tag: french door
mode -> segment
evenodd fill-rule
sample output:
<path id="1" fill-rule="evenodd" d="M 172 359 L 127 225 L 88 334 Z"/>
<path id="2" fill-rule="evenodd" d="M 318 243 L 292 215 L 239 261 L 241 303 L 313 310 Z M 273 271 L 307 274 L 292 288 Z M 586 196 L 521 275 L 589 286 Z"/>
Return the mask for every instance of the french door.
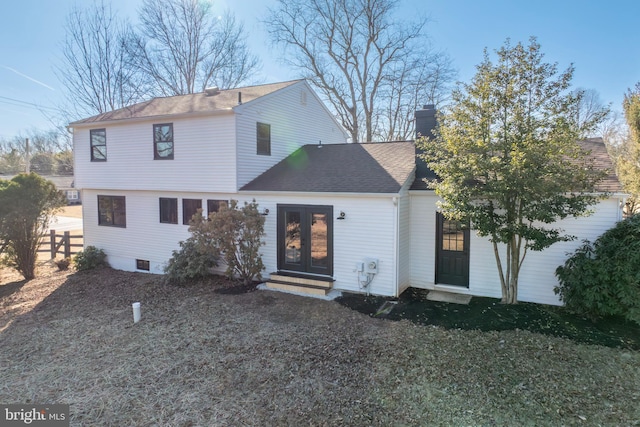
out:
<path id="1" fill-rule="evenodd" d="M 333 206 L 293 205 L 278 205 L 278 269 L 304 273 L 318 274 L 331 276 L 333 272 Z"/>

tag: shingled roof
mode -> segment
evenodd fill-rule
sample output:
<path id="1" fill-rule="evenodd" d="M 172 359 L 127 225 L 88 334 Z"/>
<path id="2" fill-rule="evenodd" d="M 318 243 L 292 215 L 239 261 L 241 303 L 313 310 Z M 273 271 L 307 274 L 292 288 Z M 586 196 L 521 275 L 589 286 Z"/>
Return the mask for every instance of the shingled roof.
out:
<path id="1" fill-rule="evenodd" d="M 596 185 L 596 190 L 600 192 L 617 193 L 623 192 L 623 188 L 616 174 L 611 158 L 608 153 L 606 147 L 602 138 L 589 138 L 578 142 L 581 147 L 589 152 L 589 156 L 594 160 L 594 164 L 597 169 L 608 172 L 606 177 Z M 437 175 L 424 164 L 424 167 L 420 168 L 420 163 L 421 159 L 417 159 L 418 165 L 415 180 L 411 186 L 411 190 L 430 190 L 426 182 L 438 179 Z"/>
<path id="2" fill-rule="evenodd" d="M 608 153 L 606 147 L 602 138 L 589 138 L 578 142 L 582 148 L 590 152 L 590 157 L 593 158 L 595 167 L 600 170 L 606 171 L 607 175 L 596 187 L 597 191 L 605 192 L 618 193 L 623 192 L 623 188 L 616 174 L 611 158 Z"/>
<path id="3" fill-rule="evenodd" d="M 246 103 L 297 83 L 304 80 L 292 80 L 292 81 L 222 90 L 210 95 L 203 92 L 192 94 L 167 97 L 160 97 L 126 107 L 73 122 L 69 126 L 108 121 L 114 121 L 140 118 L 197 113 L 203 113 L 230 109 L 238 105 L 238 94 L 241 93 L 242 102 Z"/>
<path id="4" fill-rule="evenodd" d="M 415 166 L 415 157 L 414 144 L 410 142 L 389 142 L 385 143 L 364 143 L 319 145 L 308 145 L 304 146 L 243 187 L 240 191 L 324 192 L 355 193 L 397 193 L 408 179 L 412 177 Z"/>

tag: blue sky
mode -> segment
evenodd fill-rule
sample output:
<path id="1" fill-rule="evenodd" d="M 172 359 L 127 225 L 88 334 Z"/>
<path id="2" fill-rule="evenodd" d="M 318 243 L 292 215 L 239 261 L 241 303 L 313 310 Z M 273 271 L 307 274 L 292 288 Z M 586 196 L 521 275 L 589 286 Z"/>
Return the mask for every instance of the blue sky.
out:
<path id="1" fill-rule="evenodd" d="M 536 35 L 548 62 L 557 62 L 561 69 L 575 64 L 574 86 L 597 90 L 603 102 L 611 104 L 613 109 L 621 110 L 621 104 L 625 91 L 640 80 L 640 33 L 637 29 L 637 18 L 640 14 L 640 0 L 611 0 L 607 2 L 588 0 L 540 0 L 532 1 L 510 0 L 400 0 L 399 19 L 411 19 L 419 14 L 431 18 L 428 30 L 435 48 L 447 51 L 459 73 L 458 80 L 468 81 L 473 75 L 486 47 L 491 51 L 500 47 L 508 37 L 514 42 L 527 42 L 530 36 Z M 46 117 L 36 108 L 23 102 L 54 109 L 65 91 L 54 73 L 55 64 L 59 63 L 65 18 L 74 4 L 85 4 L 89 0 L 5 0 L 1 7 L 3 19 L 0 28 L 0 137 L 11 137 L 35 128 L 46 129 L 52 127 Z M 228 8 L 245 24 L 251 48 L 264 63 L 260 79 L 265 82 L 283 81 L 298 77 L 275 61 L 275 53 L 266 43 L 267 36 L 259 21 L 265 16 L 267 7 L 274 4 L 274 0 L 214 0 L 214 7 L 220 11 Z M 133 20 L 142 0 L 112 0 L 113 8 Z"/>

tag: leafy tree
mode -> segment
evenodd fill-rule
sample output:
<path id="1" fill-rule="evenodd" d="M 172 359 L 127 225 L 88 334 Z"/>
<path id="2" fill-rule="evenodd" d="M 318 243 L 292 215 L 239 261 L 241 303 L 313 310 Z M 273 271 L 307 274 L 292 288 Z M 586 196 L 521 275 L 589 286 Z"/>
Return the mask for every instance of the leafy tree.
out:
<path id="1" fill-rule="evenodd" d="M 10 181 L 0 179 L 0 254 L 4 254 L 3 262 L 19 271 L 25 279 L 29 280 L 35 278 L 35 265 L 37 257 L 37 249 L 41 239 L 45 234 L 49 223 L 52 217 L 58 209 L 66 204 L 66 198 L 55 186 L 52 182 L 45 180 L 34 173 L 17 175 Z"/>
<path id="2" fill-rule="evenodd" d="M 409 22 L 397 18 L 397 0 L 277 0 L 264 22 L 274 43 L 285 48 L 284 62 L 296 69 L 316 87 L 336 112 L 342 124 L 349 131 L 353 142 L 374 140 L 377 136 L 383 139 L 405 139 L 412 136 L 411 124 L 416 107 L 424 103 L 437 103 L 455 74 L 447 55 L 433 51 L 430 47 L 425 33 L 426 19 Z"/>
<path id="3" fill-rule="evenodd" d="M 261 278 L 261 272 L 265 269 L 259 249 L 263 244 L 264 226 L 265 218 L 260 213 L 256 202 L 249 203 L 245 202 L 243 207 L 239 208 L 236 200 L 231 200 L 229 207 L 222 206 L 219 212 L 210 215 L 210 225 L 215 244 L 219 249 L 223 259 L 227 266 L 226 275 L 230 278 L 238 277 L 246 285 L 250 284 L 252 280 Z"/>
<path id="4" fill-rule="evenodd" d="M 0 173 L 15 174 L 25 171 L 26 149 L 26 139 L 29 138 L 30 169 L 42 175 L 58 174 L 73 175 L 73 157 L 72 148 L 68 143 L 68 134 L 65 129 L 64 133 L 57 129 L 43 130 L 33 129 L 27 132 L 8 139 L 0 139 Z"/>
<path id="5" fill-rule="evenodd" d="M 616 164 L 618 175 L 626 191 L 631 195 L 628 201 L 628 213 L 633 214 L 638 210 L 640 202 L 640 82 L 633 90 L 629 90 L 625 96 L 623 103 L 625 115 L 629 130 L 629 137 L 620 148 Z"/>
<path id="6" fill-rule="evenodd" d="M 556 274 L 560 284 L 554 289 L 569 310 L 594 318 L 618 315 L 640 324 L 640 272 L 637 268 L 640 264 L 640 214 L 620 222 L 597 239 L 593 244 L 587 241 L 561 266 L 557 268 Z"/>
<path id="7" fill-rule="evenodd" d="M 73 151 L 69 150 L 57 152 L 54 156 L 54 160 L 55 164 L 54 168 L 56 175 L 73 175 Z"/>
<path id="8" fill-rule="evenodd" d="M 5 152 L 0 151 L 0 173 L 7 174 L 15 174 L 21 172 L 25 170 L 25 157 L 23 153 L 13 147 L 12 149 L 4 151 Z"/>
<path id="9" fill-rule="evenodd" d="M 254 74 L 258 67 L 258 59 L 249 53 L 243 26 L 237 22 L 231 13 L 227 13 L 221 18 L 214 13 L 211 2 L 192 0 L 144 0 L 139 13 L 140 27 L 134 42 L 128 46 L 132 62 L 141 73 L 153 81 L 154 91 L 166 96 L 187 94 L 203 91 L 207 86 L 216 85 L 225 88 L 236 87 Z"/>
<path id="10" fill-rule="evenodd" d="M 32 155 L 30 159 L 30 170 L 35 172 L 41 175 L 51 175 L 54 171 L 54 154 L 49 152 L 37 152 Z"/>
<path id="11" fill-rule="evenodd" d="M 598 201 L 593 189 L 603 173 L 597 171 L 577 142 L 579 135 L 597 124 L 597 118 L 583 121 L 581 128 L 576 127 L 572 116 L 579 98 L 567 92 L 572 78 L 573 66 L 558 74 L 557 65 L 543 62 L 543 55 L 534 37 L 527 46 L 506 44 L 497 51 L 497 62 L 493 63 L 487 52 L 472 81 L 453 91 L 451 110 L 440 116 L 440 126 L 435 139 L 422 139 L 423 157 L 441 180 L 431 184 L 442 200 L 441 205 L 444 214 L 451 219 L 469 221 L 480 236 L 486 236 L 492 242 L 501 284 L 503 303 L 516 304 L 519 274 L 528 250 L 540 251 L 559 241 L 573 239 L 554 224 L 560 219 L 587 214 L 589 206 Z M 501 243 L 506 246 L 505 255 L 501 255 Z"/>

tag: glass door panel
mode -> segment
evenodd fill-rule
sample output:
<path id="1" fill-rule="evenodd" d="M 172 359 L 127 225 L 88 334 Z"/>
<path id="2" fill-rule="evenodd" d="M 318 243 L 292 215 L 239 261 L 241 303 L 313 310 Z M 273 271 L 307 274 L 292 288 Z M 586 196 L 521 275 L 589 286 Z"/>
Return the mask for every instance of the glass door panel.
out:
<path id="1" fill-rule="evenodd" d="M 314 267 L 327 268 L 328 264 L 328 237 L 327 214 L 321 213 L 311 213 L 311 266 Z"/>

